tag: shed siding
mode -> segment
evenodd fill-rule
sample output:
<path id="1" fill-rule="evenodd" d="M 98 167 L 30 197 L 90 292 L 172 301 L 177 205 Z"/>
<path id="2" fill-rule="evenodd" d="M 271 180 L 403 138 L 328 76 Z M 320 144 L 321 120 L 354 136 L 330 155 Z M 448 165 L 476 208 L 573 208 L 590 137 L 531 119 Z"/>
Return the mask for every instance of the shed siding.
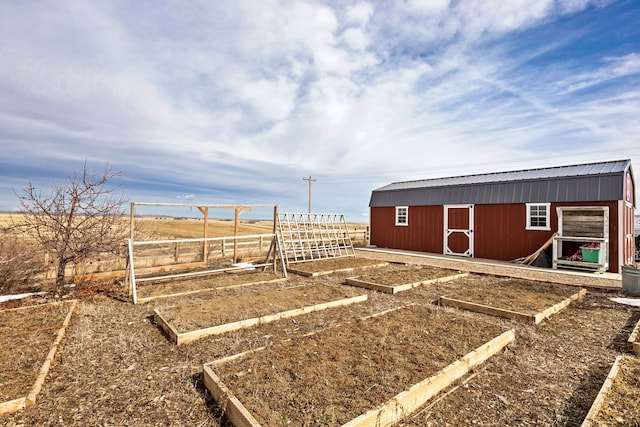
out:
<path id="1" fill-rule="evenodd" d="M 618 202 L 572 202 L 552 203 L 550 219 L 551 231 L 526 230 L 526 205 L 521 203 L 486 205 L 475 205 L 474 236 L 475 257 L 508 261 L 529 255 L 537 250 L 557 231 L 558 223 L 556 207 L 565 206 L 608 206 L 610 214 L 609 229 L 609 253 L 610 271 L 619 272 L 618 211 Z M 409 225 L 405 227 L 395 226 L 395 207 L 371 208 L 371 244 L 380 247 L 411 250 L 443 254 L 444 223 L 443 218 L 444 210 L 443 206 L 409 206 Z"/>
<path id="2" fill-rule="evenodd" d="M 371 208 L 370 223 L 370 244 L 379 247 L 411 250 L 435 253 L 443 253 L 443 206 L 410 206 L 408 213 L 408 226 L 395 226 L 395 207 L 389 207 Z"/>
<path id="3" fill-rule="evenodd" d="M 553 232 L 526 230 L 526 206 L 522 204 L 500 204 L 496 205 L 475 205 L 475 225 L 474 229 L 475 235 L 475 257 L 502 260 L 511 260 L 531 254 L 545 243 Z"/>

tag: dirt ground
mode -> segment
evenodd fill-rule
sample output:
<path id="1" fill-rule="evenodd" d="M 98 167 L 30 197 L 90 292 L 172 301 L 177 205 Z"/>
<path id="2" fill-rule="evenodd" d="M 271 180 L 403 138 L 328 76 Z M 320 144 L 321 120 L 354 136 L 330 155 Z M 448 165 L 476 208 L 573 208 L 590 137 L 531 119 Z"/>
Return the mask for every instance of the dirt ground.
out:
<path id="1" fill-rule="evenodd" d="M 380 316 L 357 321 L 296 340 L 277 344 L 238 360 L 223 364 L 215 369 L 216 373 L 263 426 L 289 425 L 303 426 L 339 426 L 385 402 L 402 391 L 431 376 L 471 351 L 504 332 L 507 328 L 477 319 L 455 310 L 448 310 L 434 306 L 416 306 L 412 305 Z"/>
<path id="2" fill-rule="evenodd" d="M 377 260 L 357 257 L 343 257 L 339 258 L 332 258 L 314 261 L 293 263 L 288 267 L 293 273 L 297 272 L 311 274 L 322 274 L 349 271 L 361 271 L 368 268 L 377 267 L 381 262 Z"/>
<path id="3" fill-rule="evenodd" d="M 269 271 L 242 271 L 240 272 L 218 273 L 204 277 L 183 279 L 165 280 L 154 282 L 143 282 L 137 288 L 137 292 L 138 298 L 153 298 L 161 296 L 206 289 L 217 290 L 233 287 L 241 287 L 245 285 L 249 286 L 256 283 L 276 281 L 285 277 L 280 273 Z"/>
<path id="4" fill-rule="evenodd" d="M 611 388 L 607 393 L 606 403 L 601 409 L 596 418 L 596 422 L 605 425 L 638 425 L 638 419 L 637 406 L 640 401 L 640 360 L 632 358 L 623 358 L 618 372 Z"/>
<path id="5" fill-rule="evenodd" d="M 394 295 L 359 289 L 358 293 L 367 293 L 370 298 L 366 302 L 305 315 L 205 339 L 179 347 L 173 345 L 151 320 L 156 301 L 135 306 L 100 293 L 84 296 L 79 303 L 64 340 L 35 407 L 0 418 L 0 425 L 13 426 L 159 425 L 210 426 L 226 425 L 220 410 L 202 384 L 202 365 L 222 357 L 291 339 L 296 343 L 306 334 L 348 324 L 356 319 L 411 303 L 430 309 L 439 296 L 452 294 L 468 287 L 487 285 L 502 279 L 492 276 L 473 274 L 455 281 L 424 286 Z M 626 353 L 626 340 L 640 317 L 639 309 L 609 301 L 609 297 L 624 296 L 621 292 L 601 292 L 590 288 L 586 296 L 537 326 L 474 313 L 460 312 L 460 316 L 504 328 L 515 328 L 517 338 L 504 352 L 489 361 L 446 393 L 433 400 L 401 425 L 408 426 L 458 426 L 469 425 L 492 426 L 580 426 L 617 356 Z M 342 289 L 344 278 L 354 276 L 353 271 L 312 278 L 290 275 L 287 285 L 321 284 Z M 354 367 L 366 371 L 374 377 L 381 374 L 380 366 L 362 363 Z M 20 349 L 2 346 L 0 352 L 13 354 Z M 406 268 L 398 264 L 390 264 L 378 271 Z M 635 404 L 631 409 L 632 417 L 639 417 L 640 409 Z M 274 382 L 269 392 L 277 395 L 279 388 Z M 411 325 L 410 321 L 398 320 L 398 325 Z M 318 372 L 323 377 L 331 377 L 332 372 Z M 425 362 L 431 358 L 430 353 L 422 353 Z M 419 335 L 419 328 L 404 333 Z M 403 375 L 398 368 L 394 374 Z"/>
<path id="6" fill-rule="evenodd" d="M 481 283 L 475 286 L 470 286 L 448 295 L 450 298 L 528 314 L 534 315 L 564 300 L 579 291 L 579 288 L 522 280 L 506 279 L 502 278 L 486 283 Z"/>
<path id="7" fill-rule="evenodd" d="M 371 274 L 358 275 L 357 279 L 361 281 L 389 286 L 393 286 L 403 284 L 411 284 L 426 280 L 439 278 L 448 276 L 452 276 L 458 273 L 457 271 L 445 269 L 425 267 L 426 266 L 401 266 L 398 268 L 390 268 L 385 271 L 377 271 Z"/>
<path id="8" fill-rule="evenodd" d="M 273 290 L 274 285 L 256 285 L 251 288 L 235 289 L 225 292 L 221 292 L 214 296 L 208 295 L 200 295 L 196 297 L 186 297 L 162 301 L 157 304 L 157 311 L 180 333 L 220 325 L 246 319 L 250 319 L 300 308 L 353 297 L 360 294 L 354 290 L 346 287 L 338 287 L 319 284 L 311 284 L 302 286 L 280 286 Z"/>

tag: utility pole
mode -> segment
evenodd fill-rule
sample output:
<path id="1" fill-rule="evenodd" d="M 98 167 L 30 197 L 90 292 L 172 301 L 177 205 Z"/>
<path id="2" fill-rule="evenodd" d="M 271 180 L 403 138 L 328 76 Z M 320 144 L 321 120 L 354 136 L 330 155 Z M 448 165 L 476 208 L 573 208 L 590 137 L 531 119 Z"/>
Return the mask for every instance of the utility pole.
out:
<path id="1" fill-rule="evenodd" d="M 311 213 L 311 199 L 312 201 L 311 194 L 312 194 L 311 190 L 312 186 L 312 182 L 314 182 L 317 180 L 312 178 L 310 175 L 308 178 L 301 178 L 304 180 L 308 181 L 308 213 Z"/>

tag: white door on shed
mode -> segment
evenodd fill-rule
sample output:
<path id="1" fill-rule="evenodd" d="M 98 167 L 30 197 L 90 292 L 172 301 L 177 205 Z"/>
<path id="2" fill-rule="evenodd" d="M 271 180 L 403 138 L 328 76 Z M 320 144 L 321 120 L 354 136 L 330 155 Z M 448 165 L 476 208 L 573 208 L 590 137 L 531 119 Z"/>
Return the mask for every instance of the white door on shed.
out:
<path id="1" fill-rule="evenodd" d="M 474 257 L 474 205 L 444 205 L 444 255 L 454 255 L 470 257 Z"/>

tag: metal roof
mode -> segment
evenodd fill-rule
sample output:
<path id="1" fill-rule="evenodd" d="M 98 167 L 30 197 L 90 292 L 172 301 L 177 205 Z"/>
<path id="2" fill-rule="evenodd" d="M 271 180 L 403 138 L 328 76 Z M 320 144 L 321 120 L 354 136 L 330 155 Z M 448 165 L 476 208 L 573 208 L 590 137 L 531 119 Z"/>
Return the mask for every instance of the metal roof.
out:
<path id="1" fill-rule="evenodd" d="M 505 203 L 552 202 L 622 200 L 623 196 L 625 173 L 630 165 L 630 160 L 620 160 L 585 164 L 462 176 L 393 183 L 373 190 L 369 206 L 419 206 L 449 204 L 482 204 Z"/>

